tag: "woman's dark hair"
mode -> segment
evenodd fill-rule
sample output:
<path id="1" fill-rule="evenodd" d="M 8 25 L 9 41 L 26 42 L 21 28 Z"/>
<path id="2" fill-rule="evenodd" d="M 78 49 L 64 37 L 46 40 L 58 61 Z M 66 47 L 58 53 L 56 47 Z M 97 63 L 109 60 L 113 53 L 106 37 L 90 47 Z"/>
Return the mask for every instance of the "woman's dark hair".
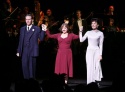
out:
<path id="1" fill-rule="evenodd" d="M 62 32 L 62 28 L 65 26 L 67 28 L 67 32 L 70 33 L 70 29 L 68 24 L 64 23 L 63 23 L 59 29 L 61 33 Z"/>
<path id="2" fill-rule="evenodd" d="M 98 25 L 99 23 L 99 19 L 97 18 L 92 18 L 91 20 L 91 24 L 93 22 L 97 22 Z"/>
<path id="3" fill-rule="evenodd" d="M 97 18 L 92 18 L 91 20 L 91 24 L 92 22 L 96 22 L 99 26 L 98 27 L 99 30 L 102 30 L 103 22 L 101 19 Z"/>

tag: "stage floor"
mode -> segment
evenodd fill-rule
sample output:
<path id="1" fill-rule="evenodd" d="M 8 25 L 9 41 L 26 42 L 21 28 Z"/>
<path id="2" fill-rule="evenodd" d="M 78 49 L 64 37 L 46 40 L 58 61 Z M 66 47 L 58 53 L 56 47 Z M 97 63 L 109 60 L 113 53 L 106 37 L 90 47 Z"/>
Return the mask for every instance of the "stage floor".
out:
<path id="1" fill-rule="evenodd" d="M 77 85 L 81 84 L 86 85 L 86 79 L 69 79 L 67 84 L 73 91 Z M 109 92 L 112 85 L 112 81 L 101 80 L 103 81 L 99 82 L 100 86 L 99 85 L 100 92 Z M 10 89 L 14 92 L 15 92 L 15 83 L 13 83 L 12 82 L 11 87 Z M 44 80 L 40 79 L 40 80 L 36 80 L 40 83 L 38 84 L 42 84 L 43 81 L 47 79 L 42 79 Z M 41 88 L 42 90 L 42 87 Z"/>

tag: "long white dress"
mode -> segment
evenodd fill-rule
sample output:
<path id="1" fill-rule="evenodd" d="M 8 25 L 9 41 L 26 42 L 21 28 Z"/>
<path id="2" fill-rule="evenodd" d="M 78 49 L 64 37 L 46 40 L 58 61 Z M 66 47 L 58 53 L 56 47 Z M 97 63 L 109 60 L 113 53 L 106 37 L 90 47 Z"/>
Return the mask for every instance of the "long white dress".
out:
<path id="1" fill-rule="evenodd" d="M 86 40 L 87 38 L 88 40 L 88 45 L 86 53 L 86 57 L 87 73 L 87 84 L 92 83 L 90 82 L 101 81 L 102 77 L 103 79 L 101 64 L 99 58 L 100 55 L 102 55 L 103 47 L 104 36 L 102 32 L 98 30 L 90 30 L 92 31 L 87 31 L 83 37 L 82 38 L 82 33 L 81 31 L 79 35 L 80 37 L 80 42 L 82 42 Z"/>

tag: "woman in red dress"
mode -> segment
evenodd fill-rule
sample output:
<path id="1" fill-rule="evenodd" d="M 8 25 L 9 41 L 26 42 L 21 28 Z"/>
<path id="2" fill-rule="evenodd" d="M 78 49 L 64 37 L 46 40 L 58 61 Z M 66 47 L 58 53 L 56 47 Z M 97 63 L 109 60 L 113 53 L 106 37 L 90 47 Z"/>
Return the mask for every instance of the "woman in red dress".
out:
<path id="1" fill-rule="evenodd" d="M 79 36 L 72 33 L 70 33 L 68 24 L 64 23 L 63 23 L 60 28 L 60 31 L 62 32 L 55 34 L 50 34 L 49 30 L 48 29 L 47 31 L 45 26 L 43 23 L 42 27 L 44 31 L 45 29 L 46 31 L 46 33 L 49 38 L 53 38 L 58 40 L 58 49 L 56 58 L 55 67 L 55 73 L 58 74 L 66 74 L 65 81 L 65 83 L 67 83 L 68 77 L 73 77 L 73 60 L 72 55 L 71 44 L 72 40 L 79 39 Z"/>

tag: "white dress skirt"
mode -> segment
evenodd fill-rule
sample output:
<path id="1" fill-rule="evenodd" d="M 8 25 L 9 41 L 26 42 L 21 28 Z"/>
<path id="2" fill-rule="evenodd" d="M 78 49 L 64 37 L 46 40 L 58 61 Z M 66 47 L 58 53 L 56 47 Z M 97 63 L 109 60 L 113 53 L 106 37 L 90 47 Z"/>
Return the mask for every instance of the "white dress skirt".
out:
<path id="1" fill-rule="evenodd" d="M 88 46 L 86 54 L 86 58 L 87 72 L 87 84 L 92 83 L 90 82 L 101 81 L 102 76 L 103 78 L 102 73 L 101 64 L 99 58 L 99 54 L 100 56 L 99 52 L 99 48 L 95 48 L 97 47 L 93 48 L 89 47 Z"/>

